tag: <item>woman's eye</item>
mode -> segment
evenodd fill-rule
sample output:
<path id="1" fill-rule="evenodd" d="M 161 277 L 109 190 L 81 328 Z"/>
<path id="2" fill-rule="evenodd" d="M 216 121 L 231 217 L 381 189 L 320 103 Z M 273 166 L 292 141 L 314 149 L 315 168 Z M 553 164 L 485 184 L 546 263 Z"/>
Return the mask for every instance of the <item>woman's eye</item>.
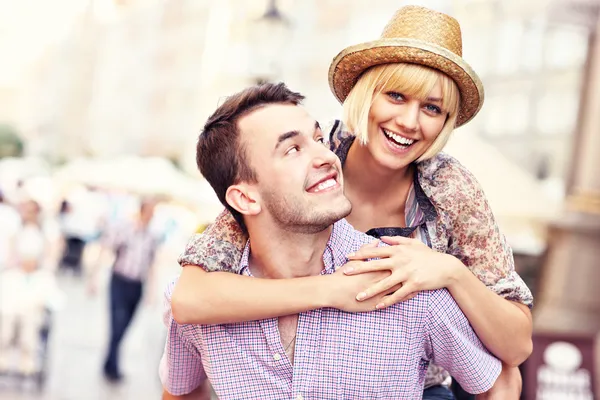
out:
<path id="1" fill-rule="evenodd" d="M 387 93 L 389 97 L 396 101 L 402 101 L 404 100 L 404 96 L 400 93 L 396 92 L 389 92 Z"/>
<path id="2" fill-rule="evenodd" d="M 441 108 L 435 105 L 429 104 L 425 106 L 426 110 L 433 113 L 437 114 L 441 114 L 442 112 Z"/>
<path id="3" fill-rule="evenodd" d="M 324 137 L 320 137 L 315 140 L 319 143 L 326 144 L 327 142 Z"/>

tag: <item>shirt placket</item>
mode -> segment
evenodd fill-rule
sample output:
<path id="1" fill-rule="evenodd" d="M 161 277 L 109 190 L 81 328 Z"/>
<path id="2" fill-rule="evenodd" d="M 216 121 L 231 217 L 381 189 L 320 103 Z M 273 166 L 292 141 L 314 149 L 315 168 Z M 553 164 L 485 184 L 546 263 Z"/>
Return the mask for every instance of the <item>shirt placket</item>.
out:
<path id="1" fill-rule="evenodd" d="M 322 310 L 318 309 L 310 312 L 303 313 L 299 315 L 293 369 L 292 394 L 292 399 L 299 400 L 308 400 L 312 391 L 313 375 L 316 369 L 315 359 L 319 356 L 319 351 L 323 348 L 320 344 L 321 340 L 321 330 L 320 323 Z"/>
<path id="2" fill-rule="evenodd" d="M 292 390 L 293 372 L 293 368 L 291 363 L 286 354 L 282 344 L 278 328 L 278 318 L 271 318 L 273 319 L 260 320 L 259 322 L 267 341 L 268 350 L 269 354 L 267 355 L 270 360 L 270 364 L 277 375 L 282 377 L 285 381 L 290 383 L 290 391 Z"/>

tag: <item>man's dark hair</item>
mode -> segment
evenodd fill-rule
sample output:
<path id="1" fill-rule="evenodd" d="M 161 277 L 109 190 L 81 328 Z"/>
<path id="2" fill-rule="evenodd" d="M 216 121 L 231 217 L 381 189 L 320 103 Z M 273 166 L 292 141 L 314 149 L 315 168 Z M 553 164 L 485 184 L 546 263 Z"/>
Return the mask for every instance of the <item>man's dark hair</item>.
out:
<path id="1" fill-rule="evenodd" d="M 204 126 L 197 143 L 196 160 L 199 170 L 213 188 L 222 204 L 230 211 L 245 232 L 246 228 L 242 215 L 230 206 L 225 199 L 226 192 L 230 186 L 243 181 L 256 182 L 256 175 L 249 163 L 244 145 L 240 141 L 240 133 L 238 127 L 238 122 L 240 118 L 259 108 L 272 104 L 286 104 L 299 105 L 305 97 L 300 94 L 289 90 L 284 83 L 266 83 L 250 87 L 227 98 L 208 119 Z"/>

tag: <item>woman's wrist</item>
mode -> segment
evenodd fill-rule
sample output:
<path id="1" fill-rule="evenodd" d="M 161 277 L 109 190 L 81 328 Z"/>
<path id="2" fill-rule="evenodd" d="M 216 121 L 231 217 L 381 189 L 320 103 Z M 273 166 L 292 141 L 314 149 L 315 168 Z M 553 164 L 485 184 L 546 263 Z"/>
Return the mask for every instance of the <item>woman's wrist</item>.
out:
<path id="1" fill-rule="evenodd" d="M 325 275 L 320 275 L 314 278 L 315 282 L 314 282 L 316 290 L 315 291 L 315 296 L 313 299 L 313 304 L 318 308 L 336 308 L 336 298 L 335 293 L 332 289 L 334 286 L 332 280 L 334 278 L 333 274 L 327 274 Z"/>
<path id="2" fill-rule="evenodd" d="M 448 271 L 448 280 L 446 286 L 447 289 L 451 291 L 457 288 L 463 280 L 465 272 L 471 273 L 460 260 L 454 256 L 446 254 L 447 260 L 446 267 Z"/>

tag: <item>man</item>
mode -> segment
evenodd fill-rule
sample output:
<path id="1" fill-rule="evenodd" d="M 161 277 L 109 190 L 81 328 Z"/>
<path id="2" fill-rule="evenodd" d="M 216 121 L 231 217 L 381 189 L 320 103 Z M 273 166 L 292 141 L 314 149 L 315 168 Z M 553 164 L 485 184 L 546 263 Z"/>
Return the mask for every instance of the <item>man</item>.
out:
<path id="1" fill-rule="evenodd" d="M 121 380 L 122 376 L 119 366 L 119 349 L 123 338 L 132 320 L 141 299 L 145 280 L 154 280 L 154 258 L 161 239 L 151 230 L 150 225 L 154 214 L 155 202 L 150 200 L 145 200 L 140 204 L 139 215 L 131 221 L 127 221 L 119 225 L 112 230 L 104 241 L 102 250 L 90 279 L 89 289 L 92 294 L 96 293 L 97 277 L 98 271 L 109 253 L 113 253 L 114 259 L 112 274 L 110 282 L 110 338 L 103 370 L 105 377 L 112 382 L 117 382 Z"/>
<path id="2" fill-rule="evenodd" d="M 500 362 L 486 351 L 447 290 L 421 292 L 410 300 L 376 312 L 352 314 L 329 308 L 274 319 L 210 326 L 178 325 L 167 310 L 165 319 L 169 332 L 161 366 L 161 377 L 165 390 L 164 398 L 189 398 L 202 392 L 208 378 L 220 399 L 247 398 L 265 399 L 294 398 L 421 398 L 426 365 L 431 361 L 445 368 L 469 391 L 479 393 L 490 389 L 500 372 Z M 198 141 L 197 164 L 221 201 L 248 233 L 250 238 L 241 262 L 241 273 L 262 278 L 279 279 L 332 273 L 347 261 L 346 256 L 374 239 L 355 230 L 343 219 L 352 209 L 343 192 L 343 181 L 339 159 L 329 150 L 319 126 L 299 104 L 304 97 L 280 85 L 265 84 L 242 91 L 226 100 L 208 120 Z M 170 301 L 171 285 L 166 296 Z"/>

